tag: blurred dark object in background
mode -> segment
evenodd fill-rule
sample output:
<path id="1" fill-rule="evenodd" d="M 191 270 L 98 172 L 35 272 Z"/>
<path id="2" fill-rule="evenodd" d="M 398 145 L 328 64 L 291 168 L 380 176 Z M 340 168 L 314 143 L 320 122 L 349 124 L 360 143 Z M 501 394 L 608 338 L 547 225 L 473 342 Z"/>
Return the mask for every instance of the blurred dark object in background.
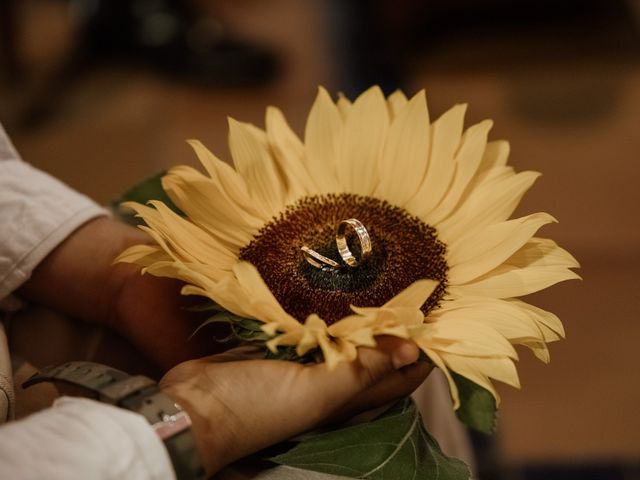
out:
<path id="1" fill-rule="evenodd" d="M 204 15 L 187 1 L 173 0 L 84 0 L 75 2 L 80 24 L 79 47 L 87 59 L 105 59 L 150 67 L 179 80 L 186 80 L 205 85 L 238 87 L 260 85 L 273 79 L 278 64 L 275 55 L 265 48 L 247 43 L 229 33 L 217 19 Z"/>
<path id="2" fill-rule="evenodd" d="M 4 81 L 12 85 L 16 84 L 22 76 L 22 71 L 18 57 L 16 48 L 17 28 L 16 21 L 15 2 L 10 0 L 2 0 L 0 3 L 0 81 Z"/>
<path id="3" fill-rule="evenodd" d="M 634 9 L 635 2 L 627 0 L 600 1 L 596 0 L 527 0 L 515 3 L 509 0 L 476 1 L 472 0 L 431 1 L 413 0 L 332 0 L 330 13 L 331 35 L 336 56 L 338 88 L 352 98 L 372 84 L 379 84 L 387 95 L 399 88 L 406 88 L 406 81 L 416 73 L 416 66 L 424 70 L 459 72 L 530 68 L 535 65 L 578 63 L 595 59 L 602 62 L 637 62 L 640 52 L 638 14 Z"/>
<path id="4" fill-rule="evenodd" d="M 407 76 L 409 55 L 414 49 L 411 45 L 412 36 L 417 26 L 417 15 L 423 2 L 415 0 L 398 0 L 393 2 L 386 0 L 332 0 L 330 11 L 331 40 L 335 56 L 338 90 L 344 92 L 347 97 L 353 98 L 372 85 L 379 85 L 386 95 L 404 86 Z"/>
<path id="5" fill-rule="evenodd" d="M 205 14 L 188 1 L 172 0 L 71 0 L 65 2 L 74 27 L 73 40 L 63 58 L 42 78 L 31 78 L 20 57 L 20 35 L 21 3 L 15 0 L 3 0 L 0 4 L 0 22 L 2 46 L 0 50 L 1 79 L 11 86 L 23 82 L 28 93 L 14 119 L 18 127 L 27 128 L 39 125 L 55 112 L 58 99 L 77 83 L 87 71 L 106 65 L 123 65 L 135 68 L 146 68 L 169 79 L 206 87 L 252 87 L 266 84 L 274 79 L 280 67 L 277 55 L 268 48 L 246 42 L 227 31 L 223 24 L 209 13 Z"/>
<path id="6" fill-rule="evenodd" d="M 604 62 L 637 61 L 640 52 L 638 14 L 634 0 L 567 0 L 560 2 L 552 0 L 525 0 L 516 3 L 508 0 L 495 0 L 480 2 L 469 0 L 452 0 L 448 2 L 424 2 L 424 11 L 417 17 L 423 20 L 422 27 L 415 33 L 414 42 L 424 51 L 428 64 L 458 71 L 466 71 L 499 67 L 511 69 L 541 65 L 548 67 L 555 64 L 564 65 L 568 63 L 590 61 L 597 58 Z M 443 54 L 454 53 L 449 62 L 444 61 Z"/>

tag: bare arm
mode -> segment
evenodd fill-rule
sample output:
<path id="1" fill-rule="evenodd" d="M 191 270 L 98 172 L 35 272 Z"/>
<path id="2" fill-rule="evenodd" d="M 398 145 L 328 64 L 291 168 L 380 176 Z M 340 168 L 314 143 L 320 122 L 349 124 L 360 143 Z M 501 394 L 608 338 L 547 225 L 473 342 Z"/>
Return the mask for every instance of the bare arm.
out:
<path id="1" fill-rule="evenodd" d="M 105 325 L 116 330 L 164 370 L 184 360 L 207 354 L 215 353 L 215 344 L 201 336 L 188 340 L 197 326 L 197 320 L 190 317 L 184 308 L 186 300 L 179 295 L 180 282 L 140 274 L 139 267 L 127 264 L 112 264 L 115 257 L 128 246 L 149 240 L 145 234 L 137 229 L 103 217 L 87 222 L 75 231 L 43 260 L 34 271 L 30 279 L 20 288 L 19 293 L 31 302 L 46 306 L 73 317 Z"/>

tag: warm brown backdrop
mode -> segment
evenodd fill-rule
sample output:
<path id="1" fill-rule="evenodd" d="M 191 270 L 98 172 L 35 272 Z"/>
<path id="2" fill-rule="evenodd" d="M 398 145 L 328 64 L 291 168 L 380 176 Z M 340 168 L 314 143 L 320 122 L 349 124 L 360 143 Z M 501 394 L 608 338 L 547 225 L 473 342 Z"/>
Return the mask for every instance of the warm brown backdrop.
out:
<path id="1" fill-rule="evenodd" d="M 583 281 L 560 285 L 534 297 L 536 303 L 557 313 L 566 324 L 567 340 L 552 346 L 552 364 L 544 367 L 523 350 L 520 365 L 523 391 L 504 388 L 499 441 L 501 453 L 506 463 L 606 461 L 640 462 L 640 384 L 637 346 L 640 342 L 639 248 L 640 244 L 640 66 L 637 55 L 621 54 L 614 41 L 609 47 L 595 48 L 596 41 L 557 52 L 544 31 L 508 32 L 484 41 L 453 37 L 410 59 L 408 94 L 426 87 L 433 118 L 457 102 L 469 102 L 468 123 L 491 117 L 495 122 L 492 138 L 509 138 L 512 147 L 511 162 L 519 169 L 533 169 L 545 173 L 520 207 L 520 213 L 547 210 L 561 221 L 543 231 L 575 254 L 582 264 Z M 208 89 L 167 81 L 151 73 L 128 68 L 98 67 L 62 95 L 55 115 L 37 129 L 24 129 L 12 123 L 25 95 L 21 89 L 0 88 L 0 114 L 25 159 L 102 202 L 107 202 L 133 181 L 175 163 L 195 163 L 184 139 L 198 138 L 226 159 L 226 116 L 262 125 L 265 106 L 278 104 L 298 132 L 302 131 L 304 119 L 319 83 L 335 89 L 338 77 L 332 56 L 326 3 L 318 1 L 272 0 L 266 1 L 216 2 L 216 11 L 235 31 L 278 50 L 285 68 L 277 80 L 267 86 L 248 89 Z M 66 18 L 64 3 L 42 0 L 23 1 L 21 49 L 35 73 L 53 66 L 71 44 L 73 30 Z M 559 42 L 571 46 L 572 34 Z M 457 2 L 463 9 L 469 2 Z"/>

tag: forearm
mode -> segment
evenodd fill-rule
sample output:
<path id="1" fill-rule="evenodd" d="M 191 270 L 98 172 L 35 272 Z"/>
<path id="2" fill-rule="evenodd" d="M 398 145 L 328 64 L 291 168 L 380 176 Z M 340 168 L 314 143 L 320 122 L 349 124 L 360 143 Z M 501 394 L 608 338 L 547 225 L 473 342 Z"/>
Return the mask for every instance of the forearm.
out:
<path id="1" fill-rule="evenodd" d="M 174 280 L 140 274 L 140 266 L 121 263 L 113 264 L 114 259 L 129 245 L 149 242 L 149 237 L 140 230 L 107 218 L 99 218 L 87 223 L 79 228 L 46 257 L 35 270 L 31 278 L 19 291 L 24 298 L 72 317 L 105 325 L 121 334 L 135 347 L 162 369 L 167 369 L 184 360 L 211 352 L 212 342 L 202 336 L 190 339 L 197 325 L 185 309 L 185 298 L 180 295 L 181 283 Z"/>
<path id="2" fill-rule="evenodd" d="M 127 276 L 137 274 L 137 269 L 127 265 L 113 265 L 114 258 L 123 250 L 130 245 L 147 241 L 146 234 L 134 228 L 103 217 L 88 222 L 77 229 L 44 259 L 34 271 L 31 277 L 19 290 L 20 295 L 33 302 L 49 307 L 73 317 L 105 324 L 112 324 L 114 298 Z"/>

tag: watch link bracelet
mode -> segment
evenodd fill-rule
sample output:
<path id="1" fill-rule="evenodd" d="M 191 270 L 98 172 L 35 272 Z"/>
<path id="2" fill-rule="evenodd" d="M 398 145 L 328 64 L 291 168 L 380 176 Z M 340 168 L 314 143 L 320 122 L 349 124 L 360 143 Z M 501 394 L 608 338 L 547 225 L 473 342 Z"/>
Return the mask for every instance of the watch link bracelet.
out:
<path id="1" fill-rule="evenodd" d="M 132 376 L 114 368 L 92 362 L 74 361 L 57 366 L 50 366 L 35 374 L 22 384 L 23 389 L 42 382 L 52 382 L 83 387 L 96 394 L 98 400 L 133 411 L 144 416 L 164 443 L 171 459 L 178 480 L 205 479 L 206 475 L 191 431 L 191 418 L 172 398 L 160 391 L 156 382 L 142 375 Z"/>

